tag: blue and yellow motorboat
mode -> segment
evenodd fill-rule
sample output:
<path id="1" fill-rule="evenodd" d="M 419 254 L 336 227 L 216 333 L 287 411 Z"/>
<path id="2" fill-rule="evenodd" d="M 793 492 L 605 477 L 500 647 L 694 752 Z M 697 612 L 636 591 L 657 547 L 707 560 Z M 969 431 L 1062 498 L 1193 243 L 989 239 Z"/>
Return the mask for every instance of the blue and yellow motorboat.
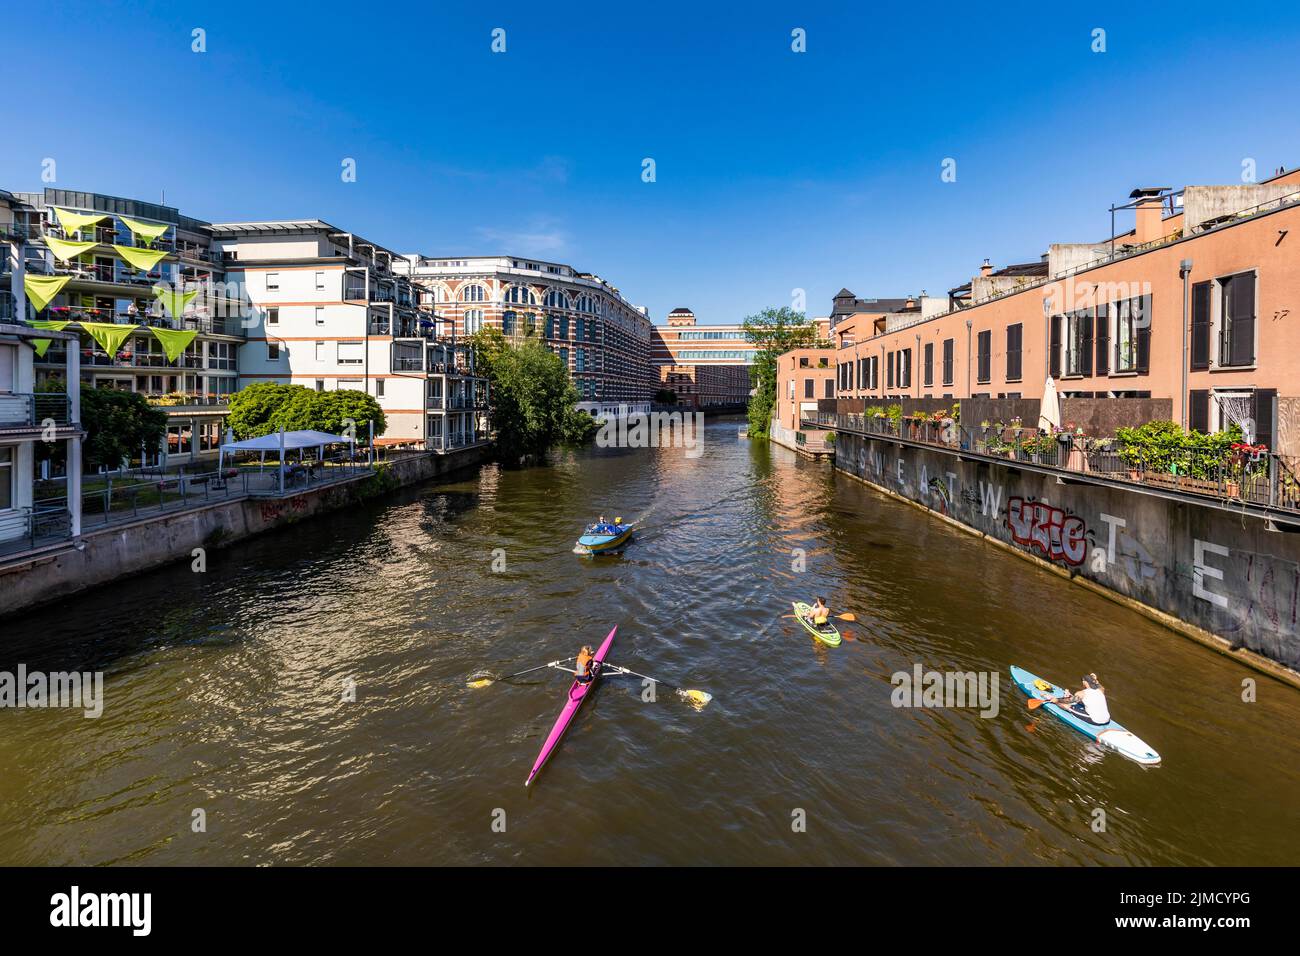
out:
<path id="1" fill-rule="evenodd" d="M 588 527 L 575 546 L 575 552 L 589 555 L 615 551 L 625 546 L 632 538 L 635 521 L 626 524 L 622 524 L 622 518 L 616 518 L 613 523 L 595 524 Z"/>

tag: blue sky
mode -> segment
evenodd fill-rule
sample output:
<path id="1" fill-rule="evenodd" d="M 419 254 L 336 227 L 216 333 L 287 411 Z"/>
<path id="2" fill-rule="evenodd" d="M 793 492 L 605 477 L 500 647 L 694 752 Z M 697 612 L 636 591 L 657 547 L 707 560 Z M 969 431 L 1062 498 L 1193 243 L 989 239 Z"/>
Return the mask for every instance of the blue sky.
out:
<path id="1" fill-rule="evenodd" d="M 691 306 L 703 322 L 731 322 L 804 289 L 810 314 L 825 314 L 841 285 L 863 296 L 940 293 L 967 280 L 986 255 L 997 265 L 1036 259 L 1052 241 L 1088 241 L 1106 235 L 1109 206 L 1135 186 L 1238 182 L 1244 160 L 1254 159 L 1259 177 L 1300 164 L 1300 125 L 1288 118 L 1285 68 L 1300 60 L 1300 27 L 1220 3 L 1081 5 L 748 3 L 537 4 L 319 3 L 297 10 L 268 3 L 12 4 L 3 15 L 9 93 L 0 106 L 0 189 L 38 190 L 43 158 L 55 158 L 58 186 L 166 202 L 209 220 L 319 217 L 395 249 L 438 255 L 515 253 L 559 260 L 604 276 L 660 322 L 673 306 Z M 343 158 L 356 159 L 357 182 L 341 181 Z M 807 53 L 791 51 L 794 28 L 806 30 Z M 191 52 L 193 29 L 205 29 L 207 52 Z M 493 29 L 505 29 L 506 53 L 491 52 Z M 643 159 L 655 160 L 656 182 L 642 182 Z M 947 158 L 956 160 L 956 182 L 940 180 Z M 1091 51 L 1097 28 L 1106 30 L 1104 54 Z"/>

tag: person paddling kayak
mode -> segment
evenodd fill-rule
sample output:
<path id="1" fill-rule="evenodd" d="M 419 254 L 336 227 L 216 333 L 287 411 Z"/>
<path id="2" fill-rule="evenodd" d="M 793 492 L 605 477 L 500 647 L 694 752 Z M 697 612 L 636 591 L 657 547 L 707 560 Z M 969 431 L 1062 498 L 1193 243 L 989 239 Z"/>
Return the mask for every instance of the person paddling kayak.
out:
<path id="1" fill-rule="evenodd" d="M 588 645 L 584 645 L 577 657 L 574 675 L 577 682 L 583 684 L 590 683 L 593 679 L 592 664 L 594 657 L 593 649 Z"/>
<path id="2" fill-rule="evenodd" d="M 809 615 L 813 623 L 820 628 L 826 626 L 829 620 L 830 615 L 830 611 L 823 596 L 818 596 L 809 611 Z"/>
<path id="3" fill-rule="evenodd" d="M 1104 689 L 1095 673 L 1090 673 L 1082 678 L 1083 687 L 1077 692 L 1063 699 L 1062 703 L 1066 704 L 1072 712 L 1098 725 L 1109 724 L 1111 720 L 1106 700 Z"/>

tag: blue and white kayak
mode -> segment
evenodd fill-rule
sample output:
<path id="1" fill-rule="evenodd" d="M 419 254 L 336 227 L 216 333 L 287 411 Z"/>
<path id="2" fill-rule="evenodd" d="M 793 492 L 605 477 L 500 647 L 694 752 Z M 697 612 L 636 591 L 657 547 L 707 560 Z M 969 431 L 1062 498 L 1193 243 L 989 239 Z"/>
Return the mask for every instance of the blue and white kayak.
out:
<path id="1" fill-rule="evenodd" d="M 1141 739 L 1113 720 L 1104 725 L 1096 724 L 1066 707 L 1053 703 L 1046 703 L 1042 707 L 1067 724 L 1096 741 L 1103 746 L 1143 765 L 1154 765 L 1160 763 L 1160 755 Z M 1040 678 L 1016 666 L 1010 666 L 1010 673 L 1015 684 L 1030 697 L 1046 700 L 1068 696 L 1069 691 Z"/>
<path id="2" fill-rule="evenodd" d="M 631 541 L 635 522 L 624 525 L 606 525 L 598 533 L 594 526 L 588 529 L 578 540 L 575 551 L 584 554 L 594 554 L 616 550 Z"/>

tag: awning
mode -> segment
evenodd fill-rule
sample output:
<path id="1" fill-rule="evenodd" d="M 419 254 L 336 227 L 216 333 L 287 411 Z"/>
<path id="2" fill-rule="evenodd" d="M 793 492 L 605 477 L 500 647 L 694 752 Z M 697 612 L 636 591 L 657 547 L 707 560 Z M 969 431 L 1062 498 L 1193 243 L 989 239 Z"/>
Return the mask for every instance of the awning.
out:
<path id="1" fill-rule="evenodd" d="M 152 246 L 153 242 L 171 228 L 169 224 L 161 223 L 151 223 L 139 221 L 126 216 L 120 216 L 122 221 L 137 239 L 143 240 L 146 246 Z"/>
<path id="2" fill-rule="evenodd" d="M 166 250 L 143 249 L 138 247 L 115 245 L 111 246 L 119 256 L 136 268 L 144 272 L 150 271 L 163 258 L 168 254 Z"/>
<path id="3" fill-rule="evenodd" d="M 197 335 L 197 331 L 189 330 L 171 330 L 154 327 L 150 329 L 163 347 L 168 360 L 175 362 Z"/>
<path id="4" fill-rule="evenodd" d="M 96 241 L 79 241 L 60 239 L 53 237 L 45 237 L 45 241 L 57 260 L 64 262 L 68 262 L 98 245 Z"/>
<path id="5" fill-rule="evenodd" d="M 24 280 L 24 290 L 37 312 L 44 310 L 53 299 L 70 280 L 71 276 L 43 276 L 25 275 Z"/>
<path id="6" fill-rule="evenodd" d="M 161 301 L 168 314 L 175 318 L 179 318 L 189 304 L 199 293 L 198 289 L 187 292 L 178 292 L 165 285 L 156 285 L 153 290 L 155 294 Z"/>
<path id="7" fill-rule="evenodd" d="M 313 430 L 298 430 L 281 433 L 277 432 L 241 441 L 224 443 L 220 446 L 223 452 L 237 452 L 241 451 L 258 452 L 315 448 L 330 444 L 352 444 L 353 440 L 346 437 Z"/>
<path id="8" fill-rule="evenodd" d="M 55 215 L 65 232 L 70 235 L 74 234 L 84 228 L 107 218 L 108 213 L 93 213 L 89 214 L 72 212 L 58 207 L 54 207 Z"/>
<path id="9" fill-rule="evenodd" d="M 95 323 L 82 321 L 81 325 L 104 350 L 111 357 L 116 355 L 125 339 L 137 330 L 137 326 L 112 323 Z"/>

